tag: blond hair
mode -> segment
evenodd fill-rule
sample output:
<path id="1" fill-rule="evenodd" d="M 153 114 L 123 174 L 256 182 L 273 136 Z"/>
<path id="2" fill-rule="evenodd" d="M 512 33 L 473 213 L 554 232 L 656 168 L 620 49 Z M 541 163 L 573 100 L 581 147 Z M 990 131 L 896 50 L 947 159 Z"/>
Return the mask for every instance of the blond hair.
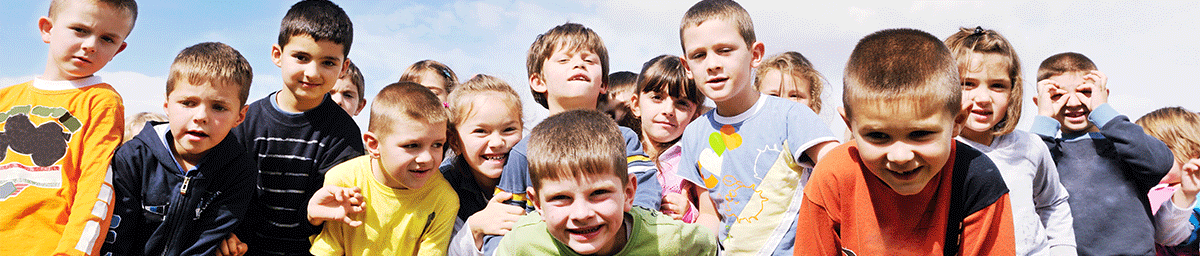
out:
<path id="1" fill-rule="evenodd" d="M 419 84 L 408 82 L 397 82 L 386 86 L 379 92 L 372 103 L 369 118 L 368 131 L 381 137 L 389 135 L 393 132 L 393 128 L 400 122 L 415 121 L 421 121 L 431 124 L 448 124 L 449 114 L 438 98 L 429 90 Z"/>
<path id="2" fill-rule="evenodd" d="M 208 83 L 213 85 L 222 84 L 235 85 L 238 89 L 238 96 L 241 104 L 246 104 L 253 77 L 252 68 L 246 59 L 235 49 L 225 44 L 217 42 L 206 42 L 194 45 L 184 49 L 178 54 L 171 65 L 166 85 L 166 92 L 168 96 L 174 89 L 177 82 L 184 81 L 193 85 Z"/>
<path id="3" fill-rule="evenodd" d="M 130 16 L 130 32 L 136 22 L 138 14 L 138 7 L 136 1 L 132 0 L 52 0 L 48 12 L 48 17 L 52 19 L 56 18 L 58 13 L 66 6 L 68 1 L 77 2 L 84 2 L 100 4 L 104 4 L 110 7 L 127 12 Z"/>
<path id="4" fill-rule="evenodd" d="M 1146 133 L 1164 142 L 1172 152 L 1176 162 L 1185 163 L 1194 158 L 1200 158 L 1200 115 L 1189 111 L 1181 107 L 1166 107 L 1151 112 L 1138 119 L 1136 123 L 1142 127 Z"/>
<path id="5" fill-rule="evenodd" d="M 761 82 L 769 71 L 773 70 L 777 70 L 783 75 L 791 76 L 794 80 L 803 80 L 808 81 L 810 85 L 807 92 L 811 96 L 808 105 L 814 112 L 820 113 L 822 106 L 821 94 L 825 86 L 823 76 L 817 71 L 813 67 L 810 61 L 801 54 L 793 51 L 788 51 L 770 57 L 764 60 L 756 71 L 754 85 L 756 90 L 762 91 Z"/>
<path id="6" fill-rule="evenodd" d="M 687 10 L 682 20 L 679 28 L 681 47 L 683 47 L 683 33 L 686 28 L 697 26 L 709 20 L 718 19 L 732 23 L 738 30 L 739 34 L 743 39 L 747 47 L 752 47 L 756 41 L 753 23 L 749 13 L 741 6 L 737 3 L 731 0 L 704 0 L 695 4 Z M 685 53 L 688 49 L 683 49 Z"/>
<path id="7" fill-rule="evenodd" d="M 540 34 L 531 45 L 527 55 L 527 76 L 533 76 L 544 77 L 543 70 L 544 63 L 560 48 L 570 52 L 589 51 L 597 55 L 600 60 L 602 75 L 601 79 L 602 87 L 607 86 L 609 73 L 608 54 L 605 46 L 599 35 L 589 28 L 577 23 L 567 23 L 552 28 L 544 34 Z M 533 91 L 531 87 L 531 92 L 535 101 L 544 107 L 549 108 L 546 93 Z M 605 101 L 606 94 L 599 94 L 597 100 L 597 106 Z"/>
<path id="8" fill-rule="evenodd" d="M 888 29 L 873 33 L 861 39 L 852 52 L 845 71 L 843 103 L 846 117 L 852 117 L 852 105 L 873 102 L 880 103 L 900 99 L 907 99 L 921 102 L 942 103 L 941 108 L 954 117 L 961 109 L 961 94 L 960 81 L 956 63 L 942 41 L 923 31 L 912 29 Z M 924 106 L 924 104 L 914 104 L 914 106 Z"/>
<path id="9" fill-rule="evenodd" d="M 167 117 L 163 114 L 151 112 L 142 112 L 135 114 L 127 120 L 124 133 L 124 141 L 126 142 L 132 139 L 143 130 L 146 123 L 150 121 L 163 122 L 168 121 Z"/>
<path id="10" fill-rule="evenodd" d="M 599 175 L 613 175 L 622 180 L 622 185 L 628 185 L 627 165 L 625 155 L 625 142 L 615 122 L 604 114 L 594 110 L 571 110 L 548 117 L 531 130 L 528 149 L 529 177 L 535 190 L 540 189 L 544 180 L 580 179 L 586 176 Z"/>
<path id="11" fill-rule="evenodd" d="M 446 65 L 437 61 L 428 59 L 419 61 L 409 66 L 402 75 L 399 80 L 399 82 L 416 82 L 422 72 L 431 71 L 443 78 L 444 82 L 442 85 L 446 93 L 448 94 L 452 92 L 458 84 L 458 79 L 455 73 Z"/>
<path id="12" fill-rule="evenodd" d="M 981 53 L 998 54 L 1006 59 L 1007 68 L 1006 72 L 1012 84 L 1007 100 L 1009 104 L 1006 110 L 1006 115 L 991 129 L 993 135 L 1004 135 L 1014 131 L 1021 114 L 1023 94 L 1023 80 L 1021 76 L 1019 59 L 1013 46 L 1001 35 L 996 31 L 979 27 L 972 29 L 961 27 L 959 31 L 947 38 L 945 43 L 957 61 L 960 77 L 967 73 L 972 63 L 978 61 L 971 58 L 973 53 Z"/>
<path id="13" fill-rule="evenodd" d="M 479 74 L 462 84 L 448 96 L 447 104 L 449 108 L 451 127 L 456 127 L 475 115 L 475 108 L 483 108 L 500 107 L 495 105 L 479 106 L 474 105 L 475 100 L 481 97 L 497 101 L 505 105 L 510 112 L 517 114 L 519 122 L 523 125 L 522 114 L 522 106 L 518 94 L 504 81 L 494 76 Z M 459 153 L 463 153 L 464 147 L 456 129 L 449 129 L 450 135 L 447 143 L 452 150 Z"/>

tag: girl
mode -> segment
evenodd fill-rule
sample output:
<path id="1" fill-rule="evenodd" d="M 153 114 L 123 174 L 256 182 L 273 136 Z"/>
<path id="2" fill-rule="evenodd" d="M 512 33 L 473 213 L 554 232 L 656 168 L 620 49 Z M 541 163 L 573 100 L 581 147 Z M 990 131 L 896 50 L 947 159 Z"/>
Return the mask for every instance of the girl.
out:
<path id="1" fill-rule="evenodd" d="M 451 111 L 449 145 L 456 154 L 452 160 L 445 163 L 440 168 L 444 176 L 456 190 L 461 205 L 449 251 L 451 255 L 482 254 L 483 235 L 502 235 L 508 232 L 524 212 L 523 208 L 501 203 L 506 200 L 511 199 L 512 195 L 504 192 L 494 193 L 510 149 L 521 140 L 523 127 L 521 102 L 515 91 L 505 82 L 497 78 L 482 74 L 474 77 L 452 92 L 447 103 Z"/>
<path id="2" fill-rule="evenodd" d="M 963 28 L 945 41 L 958 63 L 962 86 L 962 105 L 968 116 L 958 140 L 985 153 L 998 167 L 1009 190 L 1013 214 L 1017 255 L 1076 255 L 1075 241 L 1070 207 L 1067 202 L 1067 192 L 1059 180 L 1057 168 L 1046 146 L 1037 135 L 1015 129 L 1020 116 L 1023 83 L 1020 74 L 1019 60 L 1014 49 L 1005 38 L 996 32 L 978 27 L 974 29 Z"/>
<path id="3" fill-rule="evenodd" d="M 756 71 L 755 88 L 762 93 L 791 100 L 809 106 L 814 112 L 819 114 L 822 106 L 821 95 L 824 85 L 822 75 L 813 68 L 811 63 L 800 52 L 788 51 L 765 59 Z"/>
<path id="4" fill-rule="evenodd" d="M 1135 123 L 1143 127 L 1146 133 L 1164 142 L 1172 152 L 1175 159 L 1173 167 L 1160 183 L 1150 191 L 1149 197 L 1155 218 L 1155 227 L 1158 255 L 1200 255 L 1195 249 L 1196 227 L 1189 220 L 1195 210 L 1195 197 L 1200 188 L 1200 138 L 1200 115 L 1179 107 L 1168 107 L 1153 111 L 1138 119 Z"/>
<path id="5" fill-rule="evenodd" d="M 687 195 L 697 195 L 683 191 L 696 187 L 675 174 L 676 167 L 679 163 L 681 151 L 679 146 L 675 145 L 682 135 L 684 130 L 693 119 L 699 116 L 699 103 L 704 101 L 704 97 L 691 79 L 687 77 L 680 58 L 672 55 L 660 55 L 645 63 L 636 83 L 636 92 L 631 99 L 631 109 L 636 119 L 644 150 L 657 165 L 659 172 L 658 178 L 663 190 L 663 202 L 660 210 L 665 214 L 689 223 L 694 223 L 697 211 Z"/>
<path id="6" fill-rule="evenodd" d="M 446 102 L 448 96 L 453 90 L 458 81 L 457 76 L 449 67 L 442 63 L 432 60 L 423 60 L 415 63 L 408 67 L 399 80 L 401 82 L 412 82 L 420 84 L 428 88 L 444 102 Z"/>

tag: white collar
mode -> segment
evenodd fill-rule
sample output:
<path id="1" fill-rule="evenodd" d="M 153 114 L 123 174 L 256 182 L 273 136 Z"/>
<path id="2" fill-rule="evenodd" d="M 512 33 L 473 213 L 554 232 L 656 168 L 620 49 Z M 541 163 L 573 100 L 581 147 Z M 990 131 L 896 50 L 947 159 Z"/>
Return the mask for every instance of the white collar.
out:
<path id="1" fill-rule="evenodd" d="M 732 124 L 741 122 L 746 120 L 755 115 L 763 106 L 768 97 L 765 95 L 759 95 L 758 99 L 750 109 L 734 116 L 729 117 L 721 116 L 716 109 L 712 110 L 713 120 L 719 123 L 726 124 Z"/>
<path id="2" fill-rule="evenodd" d="M 34 78 L 32 85 L 37 89 L 54 91 L 59 90 L 77 89 L 103 83 L 101 77 L 94 75 L 89 77 L 74 80 L 56 81 L 46 80 L 39 78 Z"/>

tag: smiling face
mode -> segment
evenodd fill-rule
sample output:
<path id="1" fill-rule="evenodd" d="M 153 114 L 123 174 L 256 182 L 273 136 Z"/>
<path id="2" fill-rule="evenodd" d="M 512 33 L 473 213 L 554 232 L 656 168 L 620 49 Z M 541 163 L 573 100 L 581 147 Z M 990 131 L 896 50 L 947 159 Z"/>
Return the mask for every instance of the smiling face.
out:
<path id="1" fill-rule="evenodd" d="M 785 75 L 777 69 L 771 69 L 765 74 L 760 82 L 760 92 L 769 95 L 783 98 L 808 106 L 812 97 L 810 94 L 811 83 L 804 79 L 797 79 L 790 75 Z"/>
<path id="2" fill-rule="evenodd" d="M 858 150 L 864 165 L 877 177 L 900 195 L 912 195 L 921 192 L 932 178 L 947 164 L 954 141 L 952 138 L 956 124 L 955 115 L 940 107 L 929 107 L 923 104 L 923 100 L 901 99 L 899 104 L 895 102 L 864 102 L 853 107 L 853 116 L 849 119 L 848 124 L 857 143 Z"/>
<path id="3" fill-rule="evenodd" d="M 747 46 L 735 25 L 722 19 L 710 19 L 696 26 L 683 29 L 682 38 L 685 53 L 684 57 L 689 75 L 705 95 L 716 103 L 718 109 L 729 108 L 724 106 L 739 108 L 743 107 L 747 109 L 757 100 L 757 93 L 751 84 L 753 77 L 752 70 L 758 66 L 763 56 L 763 45 L 757 42 L 753 45 Z"/>
<path id="4" fill-rule="evenodd" d="M 611 255 L 621 250 L 627 242 L 624 213 L 631 210 L 635 188 L 633 175 L 624 181 L 609 172 L 595 175 L 583 175 L 578 179 L 555 180 L 543 179 L 539 189 L 527 191 L 532 195 L 550 234 L 557 240 L 566 245 L 578 254 L 587 255 Z"/>
<path id="5" fill-rule="evenodd" d="M 207 83 L 196 85 L 190 84 L 185 78 L 175 83 L 175 89 L 167 95 L 164 109 L 170 121 L 169 125 L 172 136 L 172 147 L 176 156 L 190 165 L 194 166 L 207 151 L 221 142 L 228 134 L 231 129 L 243 121 L 248 108 L 239 99 L 238 86 L 230 84 L 217 84 Z"/>
<path id="6" fill-rule="evenodd" d="M 282 76 L 286 90 L 279 92 L 281 108 L 294 108 L 295 112 L 302 112 L 315 107 L 320 104 L 324 97 L 335 85 L 340 75 L 347 67 L 342 45 L 329 40 L 314 41 L 313 37 L 306 35 L 297 35 L 291 37 L 290 41 L 284 46 L 274 45 L 272 49 L 272 61 L 281 68 Z M 291 103 L 295 106 L 288 106 L 284 103 Z"/>
<path id="7" fill-rule="evenodd" d="M 1052 100 L 1058 100 L 1062 97 L 1068 97 L 1059 114 L 1057 118 L 1061 125 L 1061 130 L 1067 133 L 1090 132 L 1099 130 L 1087 119 L 1091 110 L 1083 103 L 1091 100 L 1092 91 L 1090 86 L 1081 86 L 1088 82 L 1085 77 L 1089 72 L 1081 71 L 1076 72 L 1068 72 L 1047 78 L 1055 81 L 1062 90 L 1066 91 L 1066 94 L 1052 96 Z"/>
<path id="8" fill-rule="evenodd" d="M 406 119 L 395 123 L 386 134 L 378 134 L 371 132 L 364 134 L 364 142 L 369 153 L 374 158 L 372 168 L 375 178 L 386 186 L 397 189 L 420 189 L 438 170 L 438 166 L 442 160 L 446 138 L 446 124 L 442 122 L 434 123 L 429 123 L 423 120 Z"/>
<path id="9" fill-rule="evenodd" d="M 645 138 L 652 142 L 663 143 L 673 142 L 681 136 L 683 131 L 691 121 L 696 112 L 697 104 L 685 99 L 676 99 L 663 92 L 641 92 L 636 99 L 634 110 L 640 118 L 642 132 Z"/>
<path id="10" fill-rule="evenodd" d="M 992 53 L 972 53 L 968 62 L 970 66 L 963 69 L 962 74 L 962 105 L 968 112 L 968 117 L 965 121 L 964 137 L 977 137 L 972 135 L 991 135 L 995 126 L 1006 117 L 1009 104 L 1009 99 L 1012 92 L 1012 80 L 1008 74 L 1009 66 L 1006 57 L 1000 54 Z M 990 141 L 979 143 L 990 144 Z"/>
<path id="11" fill-rule="evenodd" d="M 365 106 L 366 102 L 348 75 L 340 79 L 339 78 L 329 93 L 333 101 L 335 102 L 351 116 L 357 116 Z"/>
<path id="12" fill-rule="evenodd" d="M 484 178 L 498 180 L 501 174 L 510 149 L 522 139 L 522 123 L 519 112 L 509 111 L 517 108 L 506 102 L 494 100 L 502 97 L 501 92 L 485 92 L 476 96 L 472 105 L 472 113 L 460 124 L 455 128 L 464 146 L 462 155 L 475 172 L 476 179 Z M 503 107 L 497 106 L 497 104 L 507 105 Z"/>
<path id="13" fill-rule="evenodd" d="M 45 70 L 42 78 L 48 80 L 72 80 L 91 76 L 107 64 L 112 58 L 126 47 L 125 39 L 133 25 L 133 19 L 129 12 L 105 4 L 88 1 L 66 1 L 54 18 L 45 17 L 39 18 L 39 28 L 43 41 L 49 44 L 49 52 Z"/>
<path id="14" fill-rule="evenodd" d="M 570 51 L 561 45 L 557 49 L 543 64 L 541 75 L 531 75 L 531 87 L 535 92 L 546 93 L 546 97 L 550 114 L 553 114 L 568 110 L 581 109 L 593 109 L 597 107 L 598 96 L 605 93 L 606 88 L 603 79 L 603 73 L 600 56 L 590 51 Z"/>

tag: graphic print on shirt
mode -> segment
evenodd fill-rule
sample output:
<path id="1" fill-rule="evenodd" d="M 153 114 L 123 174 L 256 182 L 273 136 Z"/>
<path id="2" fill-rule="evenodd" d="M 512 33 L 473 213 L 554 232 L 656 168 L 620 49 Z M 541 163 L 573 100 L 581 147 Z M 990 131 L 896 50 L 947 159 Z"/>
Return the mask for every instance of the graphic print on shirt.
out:
<path id="1" fill-rule="evenodd" d="M 0 132 L 0 161 L 8 160 L 0 166 L 0 193 L 0 201 L 16 196 L 27 187 L 32 186 L 46 188 L 61 188 L 62 183 L 61 166 L 60 162 L 66 153 L 67 145 L 74 133 L 82 127 L 82 123 L 64 108 L 26 105 L 12 107 L 0 113 L 0 119 L 4 120 L 2 125 L 4 130 Z M 16 153 L 10 156 L 9 151 Z"/>

